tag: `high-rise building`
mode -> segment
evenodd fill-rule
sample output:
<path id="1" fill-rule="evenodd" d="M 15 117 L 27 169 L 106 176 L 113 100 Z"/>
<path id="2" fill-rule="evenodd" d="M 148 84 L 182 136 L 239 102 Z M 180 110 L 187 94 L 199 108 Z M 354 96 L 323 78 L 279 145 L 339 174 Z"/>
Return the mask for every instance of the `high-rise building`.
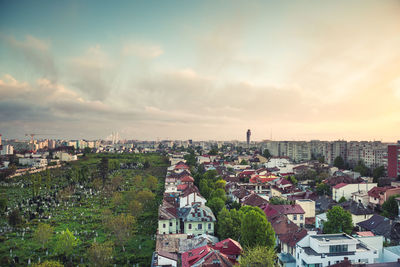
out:
<path id="1" fill-rule="evenodd" d="M 247 135 L 247 144 L 249 147 L 250 143 L 251 132 L 249 128 L 247 131 L 246 137 Z"/>
<path id="2" fill-rule="evenodd" d="M 391 145 L 388 146 L 387 159 L 387 173 L 388 177 L 397 178 L 400 174 L 400 141 L 398 141 L 397 144 Z"/>
<path id="3" fill-rule="evenodd" d="M 2 135 L 0 133 L 0 147 L 2 144 Z"/>

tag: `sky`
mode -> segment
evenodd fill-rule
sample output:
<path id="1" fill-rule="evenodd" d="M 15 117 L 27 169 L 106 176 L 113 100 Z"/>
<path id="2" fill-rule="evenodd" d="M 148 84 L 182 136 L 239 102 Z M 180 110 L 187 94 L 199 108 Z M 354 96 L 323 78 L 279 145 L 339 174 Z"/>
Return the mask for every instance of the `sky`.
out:
<path id="1" fill-rule="evenodd" d="M 23 138 L 26 133 L 41 133 L 40 137 L 79 139 L 102 139 L 117 131 L 122 138 L 145 140 L 169 139 L 218 140 L 245 140 L 247 128 L 252 130 L 252 140 L 272 139 L 277 140 L 379 140 L 391 142 L 400 139 L 400 1 L 383 0 L 287 1 L 132 1 L 11 1 L 0 0 L 0 133 L 6 138 Z"/>

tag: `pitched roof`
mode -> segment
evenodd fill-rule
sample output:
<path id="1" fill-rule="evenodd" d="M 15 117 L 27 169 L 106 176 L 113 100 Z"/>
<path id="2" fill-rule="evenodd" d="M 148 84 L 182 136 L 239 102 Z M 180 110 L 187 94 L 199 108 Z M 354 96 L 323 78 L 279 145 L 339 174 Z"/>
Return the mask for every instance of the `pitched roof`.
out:
<path id="1" fill-rule="evenodd" d="M 305 212 L 301 206 L 297 204 L 290 205 L 273 205 L 269 204 L 264 210 L 264 213 L 265 211 L 267 216 L 268 216 L 267 211 L 270 215 L 274 215 L 274 212 L 270 209 L 274 209 L 277 213 L 286 215 L 291 214 L 304 214 Z"/>
<path id="2" fill-rule="evenodd" d="M 242 204 L 244 205 L 248 205 L 252 206 L 261 207 L 267 204 L 268 202 L 268 201 L 258 195 L 254 193 L 253 193 L 249 195 L 244 197 L 242 200 Z"/>
<path id="3" fill-rule="evenodd" d="M 180 197 L 185 197 L 193 193 L 195 193 L 199 195 L 200 197 L 201 195 L 198 189 L 195 185 L 190 185 L 192 186 L 188 186 L 182 193 Z"/>
<path id="4" fill-rule="evenodd" d="M 334 186 L 333 187 L 333 188 L 338 189 L 339 189 L 347 185 L 347 183 L 340 183 Z"/>
<path id="5" fill-rule="evenodd" d="M 159 256 L 163 256 L 162 257 L 177 261 L 178 261 L 178 256 L 176 254 L 172 253 L 170 253 L 166 251 L 160 250 L 162 251 L 159 251 L 157 252 Z"/>
<path id="6" fill-rule="evenodd" d="M 214 248 L 227 255 L 240 255 L 243 250 L 239 242 L 236 241 L 230 238 L 223 240 L 215 244 Z"/>
<path id="7" fill-rule="evenodd" d="M 392 226 L 391 227 L 392 221 L 387 218 L 380 215 L 374 214 L 370 219 L 357 223 L 357 225 L 366 230 L 372 232 L 376 235 L 382 235 L 386 237 L 390 238 L 390 234 Z"/>
<path id="8" fill-rule="evenodd" d="M 188 175 L 184 176 L 182 179 L 181 177 L 181 182 L 194 182 L 194 178 Z"/>
<path id="9" fill-rule="evenodd" d="M 240 188 L 232 192 L 232 194 L 236 197 L 241 200 L 243 198 L 246 196 L 250 195 L 251 193 L 251 192 L 243 187 L 240 187 Z"/>
<path id="10" fill-rule="evenodd" d="M 217 221 L 211 209 L 208 207 L 199 203 L 195 203 L 192 206 L 188 207 L 184 207 L 179 209 L 179 217 L 183 219 L 184 222 L 213 222 Z"/>
<path id="11" fill-rule="evenodd" d="M 369 189 L 368 194 L 370 197 L 379 198 L 381 194 L 382 194 L 388 190 L 389 189 L 394 188 L 396 187 L 390 186 L 387 186 L 383 187 L 373 187 L 370 191 Z"/>
<path id="12" fill-rule="evenodd" d="M 168 202 L 167 201 L 163 201 L 163 203 L 159 208 L 159 220 L 166 220 L 175 219 L 178 217 L 178 213 L 177 208 Z"/>
<path id="13" fill-rule="evenodd" d="M 362 203 L 351 200 L 348 200 L 348 201 L 338 204 L 340 206 L 346 210 L 348 210 L 351 214 L 358 215 L 365 215 L 374 214 L 373 210 L 371 208 L 367 207 L 365 207 Z"/>

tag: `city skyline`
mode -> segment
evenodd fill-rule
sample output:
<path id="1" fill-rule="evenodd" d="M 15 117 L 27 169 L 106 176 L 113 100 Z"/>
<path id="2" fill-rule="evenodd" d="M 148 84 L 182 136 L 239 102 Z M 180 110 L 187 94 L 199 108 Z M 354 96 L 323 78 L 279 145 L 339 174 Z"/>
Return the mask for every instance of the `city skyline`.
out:
<path id="1" fill-rule="evenodd" d="M 400 127 L 400 38 L 397 33 L 400 26 L 400 3 L 396 1 L 339 1 L 325 2 L 295 1 L 274 1 L 228 2 L 203 1 L 186 3 L 172 1 L 158 2 L 121 1 L 117 3 L 103 2 L 1 1 L 0 6 L 0 132 L 4 138 L 24 138 L 25 133 L 50 133 L 63 139 L 103 139 L 113 132 L 118 131 L 122 139 L 157 140 L 246 140 L 245 131 L 251 129 L 251 140 L 258 141 L 269 139 L 278 140 L 380 140 L 386 142 L 397 142 Z"/>

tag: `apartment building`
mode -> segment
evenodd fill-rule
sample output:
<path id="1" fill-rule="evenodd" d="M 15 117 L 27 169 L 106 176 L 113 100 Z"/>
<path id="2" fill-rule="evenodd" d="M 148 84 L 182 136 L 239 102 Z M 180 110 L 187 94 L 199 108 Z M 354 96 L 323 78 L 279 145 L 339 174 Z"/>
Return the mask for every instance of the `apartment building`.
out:
<path id="1" fill-rule="evenodd" d="M 373 248 L 368 246 L 357 239 L 345 234 L 322 234 L 324 235 L 309 234 L 297 243 L 296 248 L 296 267 L 323 267 L 332 265 L 341 262 L 346 257 L 351 261 L 355 263 L 374 263 L 374 260 L 378 258 L 378 251 Z"/>

